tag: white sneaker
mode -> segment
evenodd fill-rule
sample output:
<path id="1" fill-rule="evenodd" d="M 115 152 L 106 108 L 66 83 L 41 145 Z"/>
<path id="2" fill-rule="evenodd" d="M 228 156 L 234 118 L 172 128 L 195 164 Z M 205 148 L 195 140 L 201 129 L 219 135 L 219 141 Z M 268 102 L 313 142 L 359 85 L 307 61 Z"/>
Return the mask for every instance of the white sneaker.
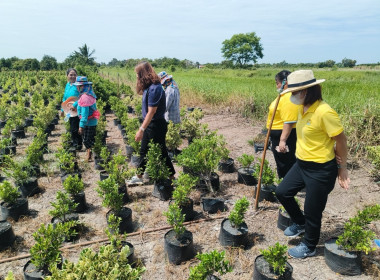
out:
<path id="1" fill-rule="evenodd" d="M 135 175 L 136 176 L 133 176 L 128 182 L 127 180 L 128 185 L 143 184 L 143 182 L 142 178 L 139 178 L 139 177 Z"/>

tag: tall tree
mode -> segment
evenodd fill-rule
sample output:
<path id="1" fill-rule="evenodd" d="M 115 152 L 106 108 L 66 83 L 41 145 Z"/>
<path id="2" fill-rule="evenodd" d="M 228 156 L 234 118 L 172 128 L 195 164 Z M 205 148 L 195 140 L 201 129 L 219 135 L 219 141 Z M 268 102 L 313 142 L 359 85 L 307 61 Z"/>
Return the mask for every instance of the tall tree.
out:
<path id="1" fill-rule="evenodd" d="M 78 51 L 74 51 L 74 53 L 72 54 L 75 58 L 75 59 L 78 64 L 87 65 L 94 65 L 95 63 L 95 57 L 92 57 L 92 56 L 95 52 L 95 50 L 90 50 L 90 49 L 85 43 L 83 46 L 78 48 L 80 50 Z"/>
<path id="2" fill-rule="evenodd" d="M 263 58 L 263 48 L 260 42 L 261 38 L 256 35 L 254 31 L 250 33 L 243 33 L 232 35 L 231 39 L 227 39 L 222 42 L 223 46 L 221 50 L 224 58 L 228 60 L 232 61 L 237 65 L 241 67 L 251 62 L 256 63 L 258 58 Z"/>
<path id="3" fill-rule="evenodd" d="M 40 69 L 43 70 L 53 70 L 57 69 L 58 65 L 56 58 L 53 57 L 48 55 L 44 55 L 40 63 Z"/>

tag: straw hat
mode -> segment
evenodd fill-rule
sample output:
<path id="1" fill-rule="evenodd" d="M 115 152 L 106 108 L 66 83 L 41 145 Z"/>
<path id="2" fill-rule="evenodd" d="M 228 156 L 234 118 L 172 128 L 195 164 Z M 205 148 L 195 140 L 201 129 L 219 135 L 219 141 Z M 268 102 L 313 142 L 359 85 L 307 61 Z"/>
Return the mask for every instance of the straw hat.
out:
<path id="1" fill-rule="evenodd" d="M 295 92 L 303 89 L 308 88 L 321 83 L 325 81 L 325 79 L 316 80 L 315 78 L 312 70 L 299 70 L 293 72 L 287 76 L 288 88 L 280 93 L 282 95 L 289 92 Z"/>
<path id="2" fill-rule="evenodd" d="M 61 104 L 61 106 L 63 110 L 65 113 L 65 115 L 70 114 L 70 117 L 74 117 L 78 115 L 76 108 L 72 108 L 74 107 L 72 106 L 78 99 L 77 97 L 73 96 L 71 97 L 70 97 Z"/>

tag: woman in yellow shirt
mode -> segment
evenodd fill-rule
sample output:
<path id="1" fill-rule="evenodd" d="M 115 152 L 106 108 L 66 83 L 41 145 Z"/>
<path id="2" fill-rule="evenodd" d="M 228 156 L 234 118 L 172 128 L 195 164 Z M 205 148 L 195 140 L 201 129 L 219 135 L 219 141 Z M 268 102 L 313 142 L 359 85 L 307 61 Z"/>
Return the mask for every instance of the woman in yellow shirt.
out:
<path id="1" fill-rule="evenodd" d="M 326 80 L 315 80 L 312 70 L 301 70 L 291 73 L 288 77 L 288 89 L 282 92 L 285 94 L 291 91 L 292 93 L 290 100 L 296 104 L 302 105 L 298 113 L 297 129 L 296 162 L 276 189 L 276 196 L 289 214 L 294 223 L 285 230 L 284 234 L 289 237 L 295 237 L 305 232 L 303 240 L 299 245 L 288 250 L 289 255 L 295 258 L 302 258 L 314 256 L 316 252 L 316 247 L 319 241 L 322 215 L 326 205 L 329 193 L 333 190 L 337 176 L 341 187 L 347 190 L 350 181 L 346 167 L 347 153 L 347 141 L 338 114 L 326 103 L 322 99 L 321 87 L 319 84 Z M 306 194 L 303 214 L 293 197 L 305 186 Z M 340 164 L 337 164 L 336 157 L 340 158 Z"/>
<path id="2" fill-rule="evenodd" d="M 277 168 L 278 177 L 283 178 L 296 161 L 295 153 L 296 147 L 296 141 L 297 139 L 295 126 L 297 121 L 299 105 L 293 104 L 290 100 L 291 92 L 289 92 L 281 97 L 274 117 L 270 134 L 270 138 L 272 143 L 272 150 Z M 276 74 L 275 78 L 277 89 L 277 91 L 281 92 L 287 88 L 287 76 L 292 72 L 284 70 Z M 277 98 L 269 105 L 269 111 L 266 126 L 268 130 L 272 118 L 275 105 Z"/>

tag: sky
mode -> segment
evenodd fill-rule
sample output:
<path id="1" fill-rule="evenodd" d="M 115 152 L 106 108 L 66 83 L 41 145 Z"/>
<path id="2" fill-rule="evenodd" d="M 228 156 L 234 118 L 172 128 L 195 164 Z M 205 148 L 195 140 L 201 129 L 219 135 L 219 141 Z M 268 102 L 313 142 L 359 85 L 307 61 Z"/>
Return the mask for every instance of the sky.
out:
<path id="1" fill-rule="evenodd" d="M 275 63 L 285 61 L 289 63 L 320 62 L 331 59 L 338 62 L 345 58 L 354 59 L 359 64 L 380 62 L 380 0 L 322 0 L 316 1 L 304 0 L 272 1 L 260 0 L 165 0 L 140 0 L 136 1 L 124 0 L 59 0 L 0 0 L 0 57 L 36 58 L 40 60 L 45 55 L 51 55 L 61 62 L 73 52 L 86 43 L 90 48 L 95 50 L 96 61 L 107 63 L 113 59 L 173 57 L 204 63 L 220 62 L 224 59 L 221 52 L 222 42 L 235 34 L 253 32 L 260 37 L 264 56 L 258 63 Z"/>

